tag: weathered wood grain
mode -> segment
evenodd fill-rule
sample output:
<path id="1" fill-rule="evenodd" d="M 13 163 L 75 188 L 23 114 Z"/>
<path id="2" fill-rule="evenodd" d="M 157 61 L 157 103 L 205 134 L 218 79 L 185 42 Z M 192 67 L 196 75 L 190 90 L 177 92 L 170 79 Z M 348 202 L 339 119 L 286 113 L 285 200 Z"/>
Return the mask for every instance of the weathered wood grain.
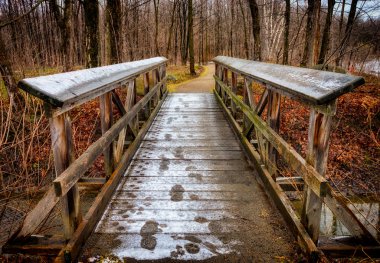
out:
<path id="1" fill-rule="evenodd" d="M 331 72 L 282 65 L 266 63 L 222 56 L 218 56 L 213 59 L 214 62 L 219 64 L 220 67 L 224 67 L 234 71 L 242 75 L 270 85 L 269 88 L 283 95 L 314 105 L 320 105 L 335 99 L 341 95 L 365 83 L 363 78 L 346 74 L 342 74 Z"/>

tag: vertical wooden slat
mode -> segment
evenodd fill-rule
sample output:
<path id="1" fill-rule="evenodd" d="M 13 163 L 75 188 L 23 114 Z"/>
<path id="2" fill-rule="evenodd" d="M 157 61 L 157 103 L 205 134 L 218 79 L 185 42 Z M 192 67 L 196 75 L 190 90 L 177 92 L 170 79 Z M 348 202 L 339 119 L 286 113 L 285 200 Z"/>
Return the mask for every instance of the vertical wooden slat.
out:
<path id="1" fill-rule="evenodd" d="M 231 82 L 231 89 L 234 94 L 238 93 L 237 92 L 237 73 L 233 72 L 232 71 Z M 233 117 L 236 118 L 236 107 L 235 103 L 231 100 L 231 109 Z"/>
<path id="2" fill-rule="evenodd" d="M 127 133 L 127 128 L 129 127 L 125 127 L 120 133 L 118 139 L 115 149 L 114 157 L 115 161 L 116 166 L 123 154 L 124 146 L 125 141 Z M 136 92 L 135 80 L 133 80 L 128 83 L 128 89 L 124 108 L 125 108 L 126 112 L 127 112 L 132 108 L 135 103 L 136 99 L 135 90 Z M 131 128 L 134 125 L 130 125 Z"/>
<path id="3" fill-rule="evenodd" d="M 102 134 L 104 134 L 112 125 L 113 118 L 112 107 L 112 94 L 113 93 L 109 92 L 104 94 L 99 97 L 100 103 L 100 110 L 101 126 Z M 112 153 L 113 145 L 111 144 L 110 146 L 105 148 L 103 153 L 105 166 L 105 170 L 106 178 L 108 179 L 111 175 L 113 171 L 114 166 Z"/>
<path id="4" fill-rule="evenodd" d="M 160 76 L 159 69 L 155 69 L 153 70 L 154 80 L 154 86 L 160 82 Z M 159 100 L 160 100 L 161 96 L 161 89 L 158 89 L 158 91 L 154 101 L 154 108 L 157 105 Z"/>
<path id="5" fill-rule="evenodd" d="M 252 89 L 252 80 L 248 78 L 245 77 L 244 79 L 244 83 L 243 96 L 244 103 L 250 106 L 251 106 L 250 94 Z M 243 131 L 247 129 L 247 127 L 249 127 L 251 123 L 245 114 L 244 116 L 243 114 Z"/>
<path id="6" fill-rule="evenodd" d="M 150 88 L 149 79 L 149 72 L 148 72 L 143 75 L 144 85 L 144 96 L 148 93 Z M 145 119 L 146 121 L 149 118 L 151 109 L 151 101 L 149 101 L 145 107 L 144 111 Z"/>
<path id="7" fill-rule="evenodd" d="M 219 64 L 215 63 L 215 75 L 219 78 L 220 78 L 219 69 L 220 68 Z M 216 80 L 215 82 L 215 89 L 218 93 L 219 95 L 220 93 L 220 89 L 218 84 Z"/>
<path id="8" fill-rule="evenodd" d="M 162 91 L 161 96 L 166 92 L 166 82 L 165 78 L 166 74 L 166 65 L 162 65 L 160 68 L 160 79 L 163 80 L 164 80 L 162 84 L 162 89 L 161 87 Z"/>
<path id="9" fill-rule="evenodd" d="M 267 122 L 270 127 L 277 133 L 279 133 L 280 125 L 280 112 L 281 100 L 281 96 L 279 93 L 269 90 L 268 91 L 268 101 L 267 118 Z M 277 164 L 278 154 L 275 148 L 269 143 L 268 146 L 268 169 L 274 181 L 277 175 Z"/>
<path id="10" fill-rule="evenodd" d="M 308 136 L 308 147 L 306 161 L 315 168 L 323 177 L 326 172 L 329 144 L 329 137 L 331 128 L 332 116 L 319 112 L 315 109 L 311 109 L 310 116 Z M 313 241 L 317 243 L 319 236 L 322 202 L 320 198 L 308 187 L 304 187 L 304 200 L 301 218 L 304 225 Z M 330 104 L 334 107 L 333 112 L 335 112 L 335 101 Z"/>
<path id="11" fill-rule="evenodd" d="M 223 77 L 222 81 L 228 86 L 229 86 L 228 73 L 228 68 L 223 68 Z M 228 108 L 227 100 L 228 102 L 228 97 L 225 91 L 221 91 L 223 92 L 223 99 L 224 103 Z"/>
<path id="12" fill-rule="evenodd" d="M 56 176 L 57 178 L 70 164 L 74 158 L 73 150 L 71 125 L 69 116 L 65 113 L 49 119 L 51 132 L 53 154 L 54 156 L 54 161 Z M 64 228 L 64 235 L 66 240 L 69 240 L 82 219 L 80 211 L 80 198 L 77 183 L 67 194 L 67 195 L 61 198 L 61 212 Z"/>

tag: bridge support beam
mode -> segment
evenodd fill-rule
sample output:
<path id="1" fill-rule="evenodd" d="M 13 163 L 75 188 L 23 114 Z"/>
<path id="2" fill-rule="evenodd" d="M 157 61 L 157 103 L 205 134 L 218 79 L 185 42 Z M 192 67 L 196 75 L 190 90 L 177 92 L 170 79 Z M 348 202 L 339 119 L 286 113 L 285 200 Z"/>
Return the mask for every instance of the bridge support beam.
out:
<path id="1" fill-rule="evenodd" d="M 308 147 L 306 161 L 315 168 L 315 170 L 323 176 L 326 174 L 327 162 L 329 147 L 329 139 L 333 114 L 328 114 L 322 113 L 311 107 L 308 136 Z M 301 219 L 313 241 L 317 244 L 319 236 L 320 225 L 322 204 L 322 200 L 309 188 L 305 184 L 304 191 L 304 199 Z M 335 108 L 331 112 L 335 112 L 336 105 L 335 100 L 330 105 Z"/>
<path id="2" fill-rule="evenodd" d="M 71 123 L 67 113 L 64 113 L 58 116 L 50 118 L 50 125 L 55 168 L 56 176 L 57 177 L 74 161 L 75 157 L 73 151 Z M 80 208 L 80 198 L 77 183 L 66 195 L 61 198 L 61 211 L 64 228 L 64 235 L 66 240 L 70 239 L 76 228 L 80 223 L 82 219 Z"/>

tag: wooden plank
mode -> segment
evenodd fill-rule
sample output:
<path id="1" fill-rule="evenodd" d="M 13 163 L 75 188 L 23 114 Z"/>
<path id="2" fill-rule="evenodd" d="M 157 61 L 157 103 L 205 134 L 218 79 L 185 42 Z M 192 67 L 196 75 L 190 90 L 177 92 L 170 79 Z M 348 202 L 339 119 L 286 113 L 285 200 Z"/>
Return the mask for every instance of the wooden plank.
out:
<path id="1" fill-rule="evenodd" d="M 74 154 L 73 150 L 71 125 L 69 117 L 66 113 L 59 116 L 55 117 L 49 119 L 51 132 L 52 144 L 56 177 L 63 173 L 73 160 L 74 158 Z M 60 201 L 61 205 L 61 212 L 64 229 L 64 233 L 66 240 L 70 239 L 77 226 L 81 220 L 79 193 L 77 185 L 73 184 L 72 188 L 64 195 L 62 197 Z M 43 221 L 45 219 L 40 217 L 37 220 Z"/>
<path id="2" fill-rule="evenodd" d="M 235 95 L 230 92 L 229 91 L 220 80 L 216 78 L 216 82 L 217 80 L 222 89 L 226 90 L 235 102 L 242 110 L 247 117 L 254 123 L 256 130 L 257 128 L 267 140 L 270 141 L 279 153 L 290 166 L 294 170 L 299 173 L 303 177 L 305 181 L 315 193 L 319 196 L 325 196 L 327 191 L 327 180 L 323 177 L 310 165 L 283 139 L 274 131 L 254 112 Z"/>
<path id="3" fill-rule="evenodd" d="M 135 158 L 138 159 L 154 159 L 158 160 L 164 158 L 170 159 L 185 160 L 199 159 L 206 160 L 240 160 L 244 159 L 244 155 L 242 154 L 240 149 L 234 151 L 218 150 L 206 150 L 200 151 L 197 149 L 190 150 L 183 147 L 178 147 L 170 149 L 143 148 L 139 151 Z"/>
<path id="4" fill-rule="evenodd" d="M 107 130 L 112 126 L 113 118 L 112 104 L 111 102 L 113 94 L 110 92 L 104 94 L 99 97 L 100 103 L 100 112 L 101 126 L 102 134 L 106 133 Z M 113 171 L 114 166 L 113 159 L 113 146 L 111 142 L 111 145 L 106 147 L 105 148 L 103 152 L 106 178 L 109 178 Z"/>
<path id="5" fill-rule="evenodd" d="M 217 93 L 214 93 L 217 99 L 225 113 L 235 132 L 242 143 L 244 148 L 250 159 L 254 164 L 262 182 L 265 186 L 266 191 L 280 211 L 285 220 L 295 236 L 296 236 L 297 241 L 300 245 L 301 249 L 309 255 L 311 260 L 316 261 L 323 256 L 314 243 L 301 223 L 293 209 L 289 200 L 285 194 L 273 180 L 268 171 L 261 165 L 262 163 L 260 156 L 242 133 L 242 131 L 240 127 L 229 112 L 222 100 Z"/>
<path id="6" fill-rule="evenodd" d="M 144 147 L 153 147 L 151 146 L 159 147 L 182 147 L 220 147 L 239 146 L 239 145 L 235 139 L 227 139 L 223 140 L 219 139 L 199 139 L 195 140 L 191 139 L 171 140 L 163 141 L 158 141 L 154 140 L 150 141 L 144 139 Z"/>
<path id="7" fill-rule="evenodd" d="M 281 99 L 281 95 L 273 91 L 269 91 L 268 94 L 268 101 L 267 118 L 267 122 L 270 128 L 271 127 L 278 135 L 280 128 L 280 115 Z M 268 169 L 270 173 L 271 173 L 273 178 L 277 177 L 277 167 L 278 153 L 275 148 L 271 144 L 269 140 L 268 151 Z"/>
<path id="8" fill-rule="evenodd" d="M 153 111 L 151 115 L 140 131 L 137 137 L 123 155 L 122 160 L 117 167 L 111 177 L 106 183 L 99 194 L 97 196 L 95 200 L 71 239 L 66 246 L 66 247 L 61 250 L 54 262 L 64 262 L 66 254 L 73 260 L 77 258 L 79 254 L 82 245 L 91 233 L 98 222 L 104 211 L 123 174 L 125 170 L 128 166 L 139 146 L 142 140 L 149 128 L 161 106 L 165 98 L 167 93 L 165 93 L 163 99 Z M 152 97 L 156 90 L 154 87 L 138 104 L 147 105 L 142 100 L 146 100 L 145 102 Z"/>
<path id="9" fill-rule="evenodd" d="M 19 243 L 15 242 L 11 244 L 7 244 L 2 247 L 2 254 L 25 254 L 29 255 L 48 256 L 56 256 L 59 252 L 65 245 L 65 239 L 61 236 L 45 237 L 47 236 L 31 236 Z"/>
<path id="10" fill-rule="evenodd" d="M 222 160 L 164 160 L 164 162 L 161 160 L 144 160 L 138 165 L 144 166 L 145 170 L 159 170 L 164 171 L 165 169 L 179 171 L 183 170 L 190 171 L 216 170 L 230 170 L 232 171 L 237 170 L 241 171 L 248 170 L 252 170 L 245 160 L 232 160 L 228 163 Z M 131 164 L 132 167 L 136 166 L 136 164 Z"/>
<path id="11" fill-rule="evenodd" d="M 237 94 L 237 73 L 236 73 L 232 71 L 231 74 L 231 91 L 235 94 Z M 235 119 L 236 117 L 236 104 L 233 102 L 231 102 L 231 107 L 232 115 L 233 115 Z"/>
<path id="12" fill-rule="evenodd" d="M 86 102 L 112 90 L 129 80 L 134 79 L 139 75 L 147 72 L 159 66 L 167 63 L 167 59 L 162 57 L 154 58 L 131 62 L 81 70 L 33 78 L 25 79 L 19 82 L 20 87 L 29 93 L 41 99 L 55 107 L 60 107 L 60 114 L 74 107 Z"/>
<path id="13" fill-rule="evenodd" d="M 306 158 L 307 162 L 313 166 L 323 177 L 326 173 L 329 144 L 329 139 L 332 117 L 323 114 L 311 109 L 310 113 L 310 117 L 308 137 L 308 149 Z M 301 219 L 314 242 L 318 243 L 322 205 L 322 200 L 311 191 L 306 184 L 304 191 L 304 199 Z"/>
<path id="14" fill-rule="evenodd" d="M 109 145 L 116 137 L 125 126 L 133 120 L 139 110 L 141 110 L 146 104 L 156 93 L 159 87 L 160 83 L 159 83 L 142 99 L 138 103 L 134 105 L 128 113 L 120 119 L 100 138 L 94 143 L 71 165 L 57 178 L 53 182 L 56 192 L 57 196 L 61 196 L 66 194 L 92 164 L 105 147 Z"/>
<path id="15" fill-rule="evenodd" d="M 147 93 L 148 94 L 150 88 L 149 77 L 149 72 L 148 72 L 144 74 L 143 73 L 144 90 L 144 97 Z M 151 108 L 151 101 L 149 101 L 149 103 L 145 106 L 144 111 L 144 116 L 146 120 L 148 119 L 150 114 Z"/>
<path id="16" fill-rule="evenodd" d="M 122 129 L 119 135 L 117 143 L 114 152 L 115 163 L 119 162 L 123 154 L 124 148 L 124 143 L 126 138 L 128 125 L 123 129 Z M 130 81 L 128 84 L 127 97 L 126 96 L 125 107 L 124 105 L 125 112 L 129 112 L 135 103 L 135 88 L 134 81 Z M 129 127 L 134 126 L 129 124 Z M 134 118 L 130 121 L 133 122 Z"/>
<path id="17" fill-rule="evenodd" d="M 269 88 L 288 97 L 296 99 L 312 105 L 320 105 L 335 99 L 341 95 L 365 83 L 362 77 L 325 71 L 274 64 L 260 62 L 221 56 L 217 56 L 213 61 L 230 70 L 237 72 L 242 75 L 270 85 Z"/>

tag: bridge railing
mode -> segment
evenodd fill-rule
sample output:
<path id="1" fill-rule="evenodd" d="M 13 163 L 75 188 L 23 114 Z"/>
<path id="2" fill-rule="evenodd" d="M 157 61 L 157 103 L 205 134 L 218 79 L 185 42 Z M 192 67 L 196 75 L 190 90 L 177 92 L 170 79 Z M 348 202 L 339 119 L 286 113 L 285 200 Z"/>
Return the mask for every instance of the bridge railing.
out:
<path id="1" fill-rule="evenodd" d="M 64 73 L 21 80 L 19 86 L 27 92 L 43 100 L 49 120 L 50 126 L 56 178 L 44 196 L 25 218 L 22 225 L 4 247 L 4 252 L 13 247 L 12 244 L 25 240 L 38 230 L 56 205 L 60 202 L 64 233 L 64 237 L 67 243 L 59 254 L 58 260 L 65 258 L 75 258 L 78 254 L 82 243 L 92 231 L 105 208 L 112 194 L 159 109 L 167 93 L 166 84 L 166 68 L 167 58 L 157 57 L 150 59 Z M 87 148 L 85 152 L 75 159 L 73 153 L 73 141 L 69 111 L 93 99 L 99 99 L 102 136 Z M 83 181 L 88 182 L 93 179 L 83 177 L 85 173 L 102 153 L 104 157 L 105 175 L 101 189 L 94 202 L 84 217 L 81 214 L 81 204 L 78 186 L 78 182 Z M 144 91 L 144 96 L 137 102 L 136 77 L 143 75 Z M 126 99 L 124 105 L 115 89 L 122 88 L 127 90 Z M 113 103 L 122 117 L 114 123 L 113 119 Z M 149 75 L 153 75 L 153 87 L 150 87 Z M 126 135 L 132 137 L 132 142 L 127 145 Z"/>
<path id="2" fill-rule="evenodd" d="M 318 243 L 321 217 L 322 203 L 324 203 L 355 237 L 370 243 L 378 244 L 376 237 L 376 230 L 362 218 L 348 208 L 345 199 L 333 190 L 325 178 L 329 145 L 329 141 L 332 119 L 336 111 L 336 99 L 341 95 L 364 83 L 364 78 L 342 74 L 252 61 L 221 56 L 212 59 L 215 63 L 215 95 L 225 111 L 231 123 L 258 170 L 263 183 L 294 232 L 304 249 L 312 255 L 318 256 L 320 252 L 316 245 Z M 309 107 L 310 111 L 306 160 L 288 143 L 279 134 L 280 126 L 281 102 L 283 97 L 294 99 Z M 290 201 L 280 186 L 277 163 L 279 156 L 296 172 L 303 183 L 304 196 L 300 220 L 292 207 Z M 257 100 L 252 88 L 255 81 L 265 88 Z M 238 94 L 238 77 L 244 78 L 242 93 Z M 288 178 L 281 178 L 282 183 Z"/>

